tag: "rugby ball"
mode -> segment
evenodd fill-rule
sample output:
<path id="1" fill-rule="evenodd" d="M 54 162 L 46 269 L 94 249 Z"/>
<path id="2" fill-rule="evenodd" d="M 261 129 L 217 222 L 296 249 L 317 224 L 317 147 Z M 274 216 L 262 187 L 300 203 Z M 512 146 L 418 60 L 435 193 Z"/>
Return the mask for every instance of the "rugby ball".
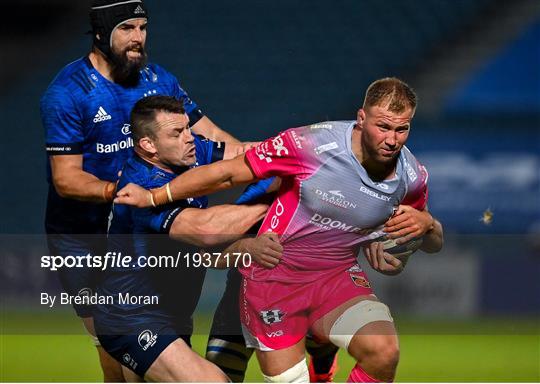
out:
<path id="1" fill-rule="evenodd" d="M 405 243 L 401 244 L 397 244 L 396 241 L 398 239 L 390 239 L 382 240 L 383 247 L 384 251 L 403 261 L 402 259 L 406 259 L 421 247 L 423 241 L 423 237 L 419 237 L 411 240 Z"/>

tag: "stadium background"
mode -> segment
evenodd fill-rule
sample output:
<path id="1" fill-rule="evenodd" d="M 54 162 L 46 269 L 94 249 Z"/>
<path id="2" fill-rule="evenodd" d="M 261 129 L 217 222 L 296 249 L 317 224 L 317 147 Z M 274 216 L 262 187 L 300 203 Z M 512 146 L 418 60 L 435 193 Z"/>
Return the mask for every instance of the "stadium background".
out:
<path id="1" fill-rule="evenodd" d="M 402 360 L 397 377 L 399 381 L 540 381 L 539 319 L 540 295 L 540 2 L 533 0 L 425 0 L 421 2 L 401 0 L 273 1 L 200 1 L 146 0 L 151 16 L 147 46 L 151 61 L 159 63 L 178 76 L 183 86 L 217 124 L 244 140 L 260 140 L 289 127 L 327 120 L 353 119 L 366 87 L 375 78 L 391 75 L 402 77 L 416 89 L 421 100 L 408 145 L 430 170 L 430 209 L 445 225 L 446 243 L 443 253 L 428 256 L 416 253 L 403 274 L 392 278 L 369 273 L 379 295 L 393 310 L 401 337 Z M 48 0 L 3 1 L 4 20 L 0 26 L 2 47 L 0 106 L 2 125 L 2 198 L 0 291 L 1 299 L 0 380 L 5 381 L 100 381 L 100 375 L 92 345 L 68 308 L 49 310 L 39 305 L 39 292 L 57 290 L 56 276 L 39 268 L 39 255 L 44 254 L 42 228 L 46 192 L 44 139 L 39 117 L 39 97 L 61 67 L 87 52 L 91 41 L 86 35 L 88 1 Z M 223 285 L 224 272 L 210 272 L 197 317 L 197 348 L 202 351 L 208 322 Z M 341 352 L 340 381 L 344 379 L 352 362 Z M 255 362 L 251 363 L 248 381 L 261 381 Z M 486 225 L 480 219 L 488 207 L 494 214 L 492 224 Z M 228 201 L 233 197 L 225 194 L 213 201 Z"/>

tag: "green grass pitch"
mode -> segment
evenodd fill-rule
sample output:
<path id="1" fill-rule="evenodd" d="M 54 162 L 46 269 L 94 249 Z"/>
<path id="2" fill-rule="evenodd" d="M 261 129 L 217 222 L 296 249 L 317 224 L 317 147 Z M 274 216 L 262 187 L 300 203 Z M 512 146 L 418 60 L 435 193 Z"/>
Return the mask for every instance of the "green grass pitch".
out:
<path id="1" fill-rule="evenodd" d="M 403 382 L 524 382 L 540 382 L 540 339 L 537 319 L 521 320 L 482 320 L 453 322 L 445 321 L 418 322 L 412 319 L 397 320 L 397 326 L 400 333 L 401 359 L 396 380 Z M 70 313 L 52 314 L 24 314 L 3 312 L 2 317 L 2 331 L 0 337 L 0 378 L 2 382 L 99 382 L 101 377 L 96 354 L 90 338 L 82 334 L 80 322 Z M 194 349 L 200 353 L 204 352 L 207 330 L 212 317 L 201 315 L 196 318 L 196 334 L 193 339 Z M 339 370 L 335 381 L 344 382 L 353 364 L 353 360 L 341 350 L 339 356 Z M 263 381 L 254 357 L 250 362 L 246 381 L 255 382 Z M 48 334 L 39 333 L 45 329 L 49 330 Z"/>

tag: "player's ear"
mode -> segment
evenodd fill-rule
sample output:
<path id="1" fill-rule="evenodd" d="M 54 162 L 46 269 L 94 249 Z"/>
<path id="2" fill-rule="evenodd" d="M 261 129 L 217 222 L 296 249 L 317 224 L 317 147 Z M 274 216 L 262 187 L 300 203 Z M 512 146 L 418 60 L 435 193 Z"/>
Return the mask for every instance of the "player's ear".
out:
<path id="1" fill-rule="evenodd" d="M 149 153 L 154 154 L 157 152 L 154 142 L 151 138 L 147 137 L 144 137 L 139 140 L 138 144 L 140 148 Z"/>
<path id="2" fill-rule="evenodd" d="M 363 108 L 360 108 L 357 113 L 357 123 L 361 128 L 363 125 L 363 123 L 366 117 L 366 116 L 365 112 Z"/>

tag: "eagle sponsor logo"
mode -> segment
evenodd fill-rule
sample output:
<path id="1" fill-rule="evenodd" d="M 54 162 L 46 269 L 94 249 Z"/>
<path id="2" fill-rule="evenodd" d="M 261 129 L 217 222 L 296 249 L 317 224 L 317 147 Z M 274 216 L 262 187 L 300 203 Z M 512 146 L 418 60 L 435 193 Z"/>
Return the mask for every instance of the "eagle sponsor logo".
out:
<path id="1" fill-rule="evenodd" d="M 315 189 L 315 192 L 318 198 L 323 201 L 336 206 L 347 209 L 348 208 L 357 208 L 357 204 L 347 200 L 340 190 L 330 190 L 326 192 L 319 189 Z"/>

